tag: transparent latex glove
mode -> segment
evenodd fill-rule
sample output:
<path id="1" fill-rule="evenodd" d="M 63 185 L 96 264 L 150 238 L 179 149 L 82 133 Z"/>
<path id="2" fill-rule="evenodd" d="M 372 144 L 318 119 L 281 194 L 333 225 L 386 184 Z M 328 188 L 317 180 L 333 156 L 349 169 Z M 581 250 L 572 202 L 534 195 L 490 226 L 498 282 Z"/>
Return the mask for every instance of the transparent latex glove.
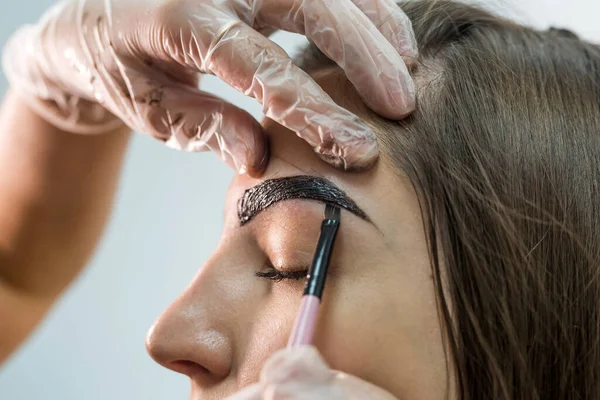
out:
<path id="1" fill-rule="evenodd" d="M 414 109 L 414 86 L 405 66 L 418 55 L 410 22 L 393 0 L 73 0 L 58 4 L 46 13 L 37 25 L 21 28 L 7 44 L 3 57 L 5 72 L 12 86 L 29 100 L 38 113 L 60 128 L 77 133 L 99 133 L 111 130 L 123 122 L 135 130 L 147 133 L 175 148 L 190 151 L 215 150 L 240 172 L 261 172 L 268 159 L 268 145 L 260 125 L 246 112 L 213 95 L 197 90 L 201 74 L 214 74 L 235 88 L 261 102 L 265 115 L 295 132 L 309 143 L 322 158 L 336 166 L 347 169 L 364 169 L 376 160 L 378 152 L 374 135 L 362 121 L 336 104 L 307 74 L 295 67 L 286 53 L 264 35 L 280 29 L 304 34 L 343 69 L 371 108 L 385 117 L 399 119 Z"/>
<path id="2" fill-rule="evenodd" d="M 284 349 L 274 354 L 266 363 L 261 372 L 260 382 L 245 389 L 227 398 L 227 400 L 364 400 L 396 400 L 398 399 L 386 391 L 358 378 L 339 372 L 330 370 L 316 349 L 310 346 L 304 346 L 293 349 Z"/>

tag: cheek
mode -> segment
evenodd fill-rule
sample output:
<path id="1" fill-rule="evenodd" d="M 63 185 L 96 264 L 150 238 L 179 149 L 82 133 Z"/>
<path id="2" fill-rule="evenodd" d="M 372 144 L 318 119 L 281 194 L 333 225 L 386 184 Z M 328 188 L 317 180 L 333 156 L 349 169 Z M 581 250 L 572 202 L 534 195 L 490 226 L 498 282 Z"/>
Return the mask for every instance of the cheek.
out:
<path id="1" fill-rule="evenodd" d="M 335 268 L 341 272 L 330 275 L 320 313 L 317 337 L 315 343 L 333 369 L 344 371 L 386 389 L 401 399 L 408 393 L 417 393 L 425 395 L 417 398 L 428 398 L 423 390 L 444 383 L 445 359 L 432 281 L 429 276 L 427 259 L 414 263 L 407 260 L 391 259 L 384 248 L 362 248 L 360 239 L 341 235 L 339 244 L 341 252 L 336 260 Z M 346 239 L 352 247 L 345 244 Z"/>
<path id="2" fill-rule="evenodd" d="M 394 297 L 386 296 L 388 282 L 373 271 L 360 271 L 365 268 L 377 269 L 372 263 L 379 263 L 371 251 L 367 252 L 368 256 L 361 256 L 361 249 L 356 249 L 345 249 L 338 257 L 327 282 L 327 286 L 321 307 L 315 343 L 333 369 L 341 370 L 372 382 L 381 375 L 381 368 L 388 363 L 386 359 L 387 349 L 395 349 L 401 339 L 396 321 L 389 311 L 398 307 L 388 303 Z M 344 243 L 345 237 L 341 235 L 340 246 Z"/>

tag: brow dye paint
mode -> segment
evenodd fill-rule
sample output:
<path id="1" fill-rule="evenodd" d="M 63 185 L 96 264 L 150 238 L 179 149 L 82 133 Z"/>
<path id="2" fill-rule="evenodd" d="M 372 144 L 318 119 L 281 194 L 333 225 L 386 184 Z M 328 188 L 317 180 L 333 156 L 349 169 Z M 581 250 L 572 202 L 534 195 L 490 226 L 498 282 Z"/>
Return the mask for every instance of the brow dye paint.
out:
<path id="1" fill-rule="evenodd" d="M 254 187 L 247 189 L 238 203 L 238 215 L 241 226 L 248 223 L 259 213 L 265 209 L 281 201 L 295 199 L 307 199 L 314 200 L 333 205 L 343 208 L 353 213 L 363 219 L 369 221 L 367 216 L 362 209 L 342 191 L 326 179 L 312 176 L 302 176 L 285 177 L 267 180 Z"/>

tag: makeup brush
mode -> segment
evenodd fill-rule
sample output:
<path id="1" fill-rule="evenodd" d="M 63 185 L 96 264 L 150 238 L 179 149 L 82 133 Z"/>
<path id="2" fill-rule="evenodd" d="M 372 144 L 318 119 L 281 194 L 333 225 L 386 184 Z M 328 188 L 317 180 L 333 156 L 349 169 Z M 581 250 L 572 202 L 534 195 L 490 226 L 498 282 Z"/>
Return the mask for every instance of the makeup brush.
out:
<path id="1" fill-rule="evenodd" d="M 325 284 L 328 268 L 334 243 L 340 222 L 340 209 L 334 205 L 326 204 L 324 218 L 321 225 L 321 231 L 311 266 L 308 273 L 306 284 L 301 303 L 288 343 L 287 347 L 294 347 L 300 345 L 311 344 L 318 315 L 318 311 Z"/>

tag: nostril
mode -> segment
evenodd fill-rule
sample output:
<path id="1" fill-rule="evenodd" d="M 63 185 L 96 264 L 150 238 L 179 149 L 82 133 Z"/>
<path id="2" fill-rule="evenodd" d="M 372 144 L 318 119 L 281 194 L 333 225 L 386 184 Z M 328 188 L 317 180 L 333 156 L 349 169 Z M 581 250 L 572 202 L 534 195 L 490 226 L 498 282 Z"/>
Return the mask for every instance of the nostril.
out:
<path id="1" fill-rule="evenodd" d="M 169 362 L 166 367 L 176 372 L 187 375 L 191 378 L 195 378 L 206 377 L 212 373 L 206 368 L 195 362 L 187 360 L 176 360 L 178 361 Z"/>

